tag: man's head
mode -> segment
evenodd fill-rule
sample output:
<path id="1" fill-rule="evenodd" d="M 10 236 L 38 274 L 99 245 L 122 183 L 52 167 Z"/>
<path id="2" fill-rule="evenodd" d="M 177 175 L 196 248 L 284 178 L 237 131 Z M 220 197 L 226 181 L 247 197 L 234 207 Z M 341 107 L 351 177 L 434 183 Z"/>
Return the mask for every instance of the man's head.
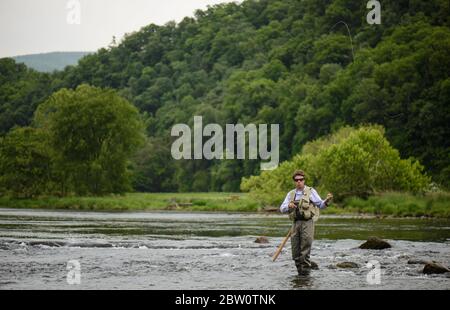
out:
<path id="1" fill-rule="evenodd" d="M 295 183 L 296 188 L 302 190 L 305 184 L 305 173 L 301 170 L 296 170 L 293 175 L 293 179 Z"/>

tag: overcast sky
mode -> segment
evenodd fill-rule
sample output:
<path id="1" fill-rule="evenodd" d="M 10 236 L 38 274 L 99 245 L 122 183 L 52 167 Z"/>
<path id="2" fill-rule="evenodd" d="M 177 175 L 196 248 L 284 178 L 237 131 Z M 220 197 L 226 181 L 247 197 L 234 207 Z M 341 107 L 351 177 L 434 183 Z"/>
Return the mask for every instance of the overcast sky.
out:
<path id="1" fill-rule="evenodd" d="M 20 55 L 58 51 L 95 51 L 110 44 L 113 36 L 119 39 L 126 33 L 139 30 L 143 26 L 153 23 L 160 25 L 172 20 L 179 22 L 186 16 L 193 16 L 195 9 L 206 9 L 210 5 L 233 1 L 227 0 L 164 0 L 160 1 L 152 0 L 0 0 L 0 58 Z M 79 11 L 76 7 L 79 2 Z"/>

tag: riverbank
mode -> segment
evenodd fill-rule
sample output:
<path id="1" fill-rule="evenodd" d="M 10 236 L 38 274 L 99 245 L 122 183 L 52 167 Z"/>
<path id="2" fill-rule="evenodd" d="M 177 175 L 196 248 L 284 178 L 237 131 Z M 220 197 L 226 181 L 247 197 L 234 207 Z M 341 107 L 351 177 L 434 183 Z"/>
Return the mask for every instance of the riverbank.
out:
<path id="1" fill-rule="evenodd" d="M 392 192 L 394 193 L 385 193 L 364 199 L 353 197 L 345 200 L 341 209 L 351 213 L 362 213 L 373 214 L 378 216 L 401 217 L 431 217 L 450 218 L 450 193 L 430 193 L 423 196 L 416 196 L 408 194 Z"/>
<path id="2" fill-rule="evenodd" d="M 77 196 L 71 197 L 40 197 L 36 199 L 16 199 L 4 197 L 0 197 L 0 207 L 15 208 L 42 209 L 92 210 L 93 211 L 128 211 L 157 210 L 198 211 L 219 211 L 242 212 L 257 212 L 261 209 L 258 203 L 252 200 L 247 194 L 241 193 L 128 193 L 124 195 L 110 195 L 99 197 L 81 197 Z"/>
<path id="3" fill-rule="evenodd" d="M 124 195 L 111 195 L 100 197 L 42 197 L 34 199 L 16 199 L 4 197 L 0 197 L 0 207 L 8 208 L 53 209 L 107 211 L 149 211 L 164 210 L 187 211 L 211 211 L 234 212 L 277 212 L 277 206 L 271 207 L 265 207 L 254 200 L 246 193 L 129 193 Z M 365 214 L 378 216 L 401 217 L 431 217 L 450 218 L 450 193 L 438 193 L 421 196 L 416 196 L 400 193 L 386 193 L 369 197 L 368 199 L 350 198 L 341 203 L 333 204 L 321 214 L 358 215 Z"/>

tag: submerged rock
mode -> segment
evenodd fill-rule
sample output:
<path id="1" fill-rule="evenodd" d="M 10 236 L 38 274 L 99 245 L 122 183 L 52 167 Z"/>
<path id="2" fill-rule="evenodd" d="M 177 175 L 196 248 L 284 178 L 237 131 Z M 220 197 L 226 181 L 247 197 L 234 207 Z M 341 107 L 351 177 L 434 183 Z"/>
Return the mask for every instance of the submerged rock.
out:
<path id="1" fill-rule="evenodd" d="M 258 243 L 269 243 L 269 242 L 268 238 L 264 236 L 259 236 L 261 237 L 255 238 L 257 239 L 253 242 Z"/>
<path id="2" fill-rule="evenodd" d="M 45 241 L 32 241 L 28 242 L 28 245 L 33 246 L 41 246 L 56 247 L 60 247 L 66 245 L 64 242 L 56 241 L 47 241 L 43 240 Z"/>
<path id="3" fill-rule="evenodd" d="M 430 261 L 429 261 L 418 259 L 412 259 L 408 260 L 407 264 L 427 264 L 432 262 Z"/>
<path id="4" fill-rule="evenodd" d="M 359 246 L 359 248 L 364 249 L 375 249 L 379 250 L 389 248 L 391 248 L 391 245 L 387 242 L 377 237 L 370 237 L 367 241 Z"/>
<path id="5" fill-rule="evenodd" d="M 340 268 L 357 268 L 361 267 L 356 263 L 352 262 L 340 262 L 342 263 L 338 263 L 336 266 Z"/>
<path id="6" fill-rule="evenodd" d="M 430 262 L 425 265 L 423 270 L 423 274 L 439 274 L 447 272 L 450 272 L 450 269 L 438 263 L 432 262 Z"/>
<path id="7" fill-rule="evenodd" d="M 318 264 L 316 262 L 312 261 L 311 262 L 311 268 L 317 270 L 319 269 Z"/>

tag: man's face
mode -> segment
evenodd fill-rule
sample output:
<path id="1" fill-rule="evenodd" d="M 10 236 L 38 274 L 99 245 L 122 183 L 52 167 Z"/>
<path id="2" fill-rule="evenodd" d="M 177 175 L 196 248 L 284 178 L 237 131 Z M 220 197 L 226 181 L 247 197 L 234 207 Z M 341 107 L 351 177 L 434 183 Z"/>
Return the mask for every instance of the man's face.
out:
<path id="1" fill-rule="evenodd" d="M 299 189 L 303 189 L 305 183 L 305 179 L 304 176 L 298 175 L 294 177 L 294 181 L 296 185 L 296 188 Z"/>

